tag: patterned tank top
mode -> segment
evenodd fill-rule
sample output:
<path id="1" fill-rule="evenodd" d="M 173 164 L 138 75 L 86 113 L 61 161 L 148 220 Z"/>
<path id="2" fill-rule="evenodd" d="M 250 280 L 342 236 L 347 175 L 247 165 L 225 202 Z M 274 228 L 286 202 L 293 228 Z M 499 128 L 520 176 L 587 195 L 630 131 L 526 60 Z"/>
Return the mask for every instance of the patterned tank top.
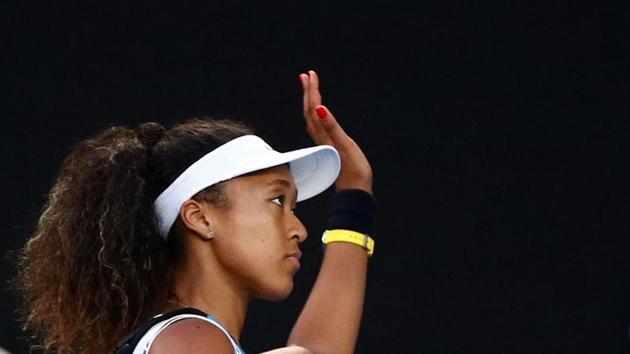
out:
<path id="1" fill-rule="evenodd" d="M 150 328 L 140 340 L 133 351 L 133 354 L 148 354 L 154 341 L 159 334 L 170 325 L 180 320 L 192 318 L 203 320 L 212 324 L 217 327 L 226 335 L 233 347 L 235 354 L 245 354 L 245 353 L 238 343 L 217 319 L 210 315 L 203 316 L 192 314 L 180 314 L 182 315 L 177 315 L 157 323 Z M 162 314 L 157 315 L 153 317 L 155 318 L 163 315 Z"/>

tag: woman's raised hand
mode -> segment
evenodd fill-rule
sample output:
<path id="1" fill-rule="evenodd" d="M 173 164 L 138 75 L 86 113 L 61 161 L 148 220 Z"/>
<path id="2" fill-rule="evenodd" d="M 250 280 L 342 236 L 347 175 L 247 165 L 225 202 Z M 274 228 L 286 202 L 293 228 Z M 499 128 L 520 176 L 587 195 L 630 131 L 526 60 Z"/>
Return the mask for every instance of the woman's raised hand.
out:
<path id="1" fill-rule="evenodd" d="M 307 74 L 301 73 L 299 77 L 303 90 L 303 113 L 307 127 L 307 131 L 314 143 L 319 145 L 324 144 L 330 145 L 336 148 L 340 155 L 341 161 L 341 171 L 335 183 L 336 190 L 351 189 L 362 189 L 372 194 L 372 169 L 366 157 L 354 140 L 347 135 L 327 107 L 323 106 L 319 86 L 319 79 L 316 73 L 310 69 Z"/>

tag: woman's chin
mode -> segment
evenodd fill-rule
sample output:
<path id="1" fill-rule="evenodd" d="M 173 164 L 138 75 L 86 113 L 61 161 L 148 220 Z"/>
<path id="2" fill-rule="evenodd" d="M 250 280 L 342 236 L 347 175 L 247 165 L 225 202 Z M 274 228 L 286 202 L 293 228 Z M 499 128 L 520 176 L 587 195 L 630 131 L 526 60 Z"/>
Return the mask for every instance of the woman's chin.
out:
<path id="1" fill-rule="evenodd" d="M 285 299 L 292 293 L 293 289 L 293 282 L 291 281 L 288 285 L 281 288 L 269 289 L 263 295 L 258 297 L 264 300 L 274 302 L 281 301 Z"/>

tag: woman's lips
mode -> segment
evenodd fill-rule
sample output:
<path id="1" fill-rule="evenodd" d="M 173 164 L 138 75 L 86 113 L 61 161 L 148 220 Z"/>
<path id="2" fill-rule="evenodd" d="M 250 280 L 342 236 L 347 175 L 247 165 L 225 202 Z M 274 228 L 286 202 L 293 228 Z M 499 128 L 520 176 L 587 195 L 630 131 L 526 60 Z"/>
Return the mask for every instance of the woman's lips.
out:
<path id="1" fill-rule="evenodd" d="M 285 257 L 293 262 L 294 262 L 297 267 L 300 268 L 300 263 L 299 261 L 302 255 L 300 251 L 295 251 L 297 252 L 293 252 Z"/>

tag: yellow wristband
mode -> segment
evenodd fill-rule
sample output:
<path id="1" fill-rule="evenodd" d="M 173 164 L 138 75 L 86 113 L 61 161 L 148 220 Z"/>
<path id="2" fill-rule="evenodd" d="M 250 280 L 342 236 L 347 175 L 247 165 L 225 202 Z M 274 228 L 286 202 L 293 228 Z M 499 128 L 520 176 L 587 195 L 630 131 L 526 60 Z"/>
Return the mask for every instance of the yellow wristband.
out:
<path id="1" fill-rule="evenodd" d="M 369 257 L 373 256 L 374 250 L 374 240 L 366 234 L 363 234 L 355 231 L 340 229 L 336 229 L 332 230 L 327 230 L 323 233 L 322 240 L 323 243 L 326 244 L 334 242 L 346 242 L 350 243 L 355 244 L 364 248 L 367 252 Z"/>

